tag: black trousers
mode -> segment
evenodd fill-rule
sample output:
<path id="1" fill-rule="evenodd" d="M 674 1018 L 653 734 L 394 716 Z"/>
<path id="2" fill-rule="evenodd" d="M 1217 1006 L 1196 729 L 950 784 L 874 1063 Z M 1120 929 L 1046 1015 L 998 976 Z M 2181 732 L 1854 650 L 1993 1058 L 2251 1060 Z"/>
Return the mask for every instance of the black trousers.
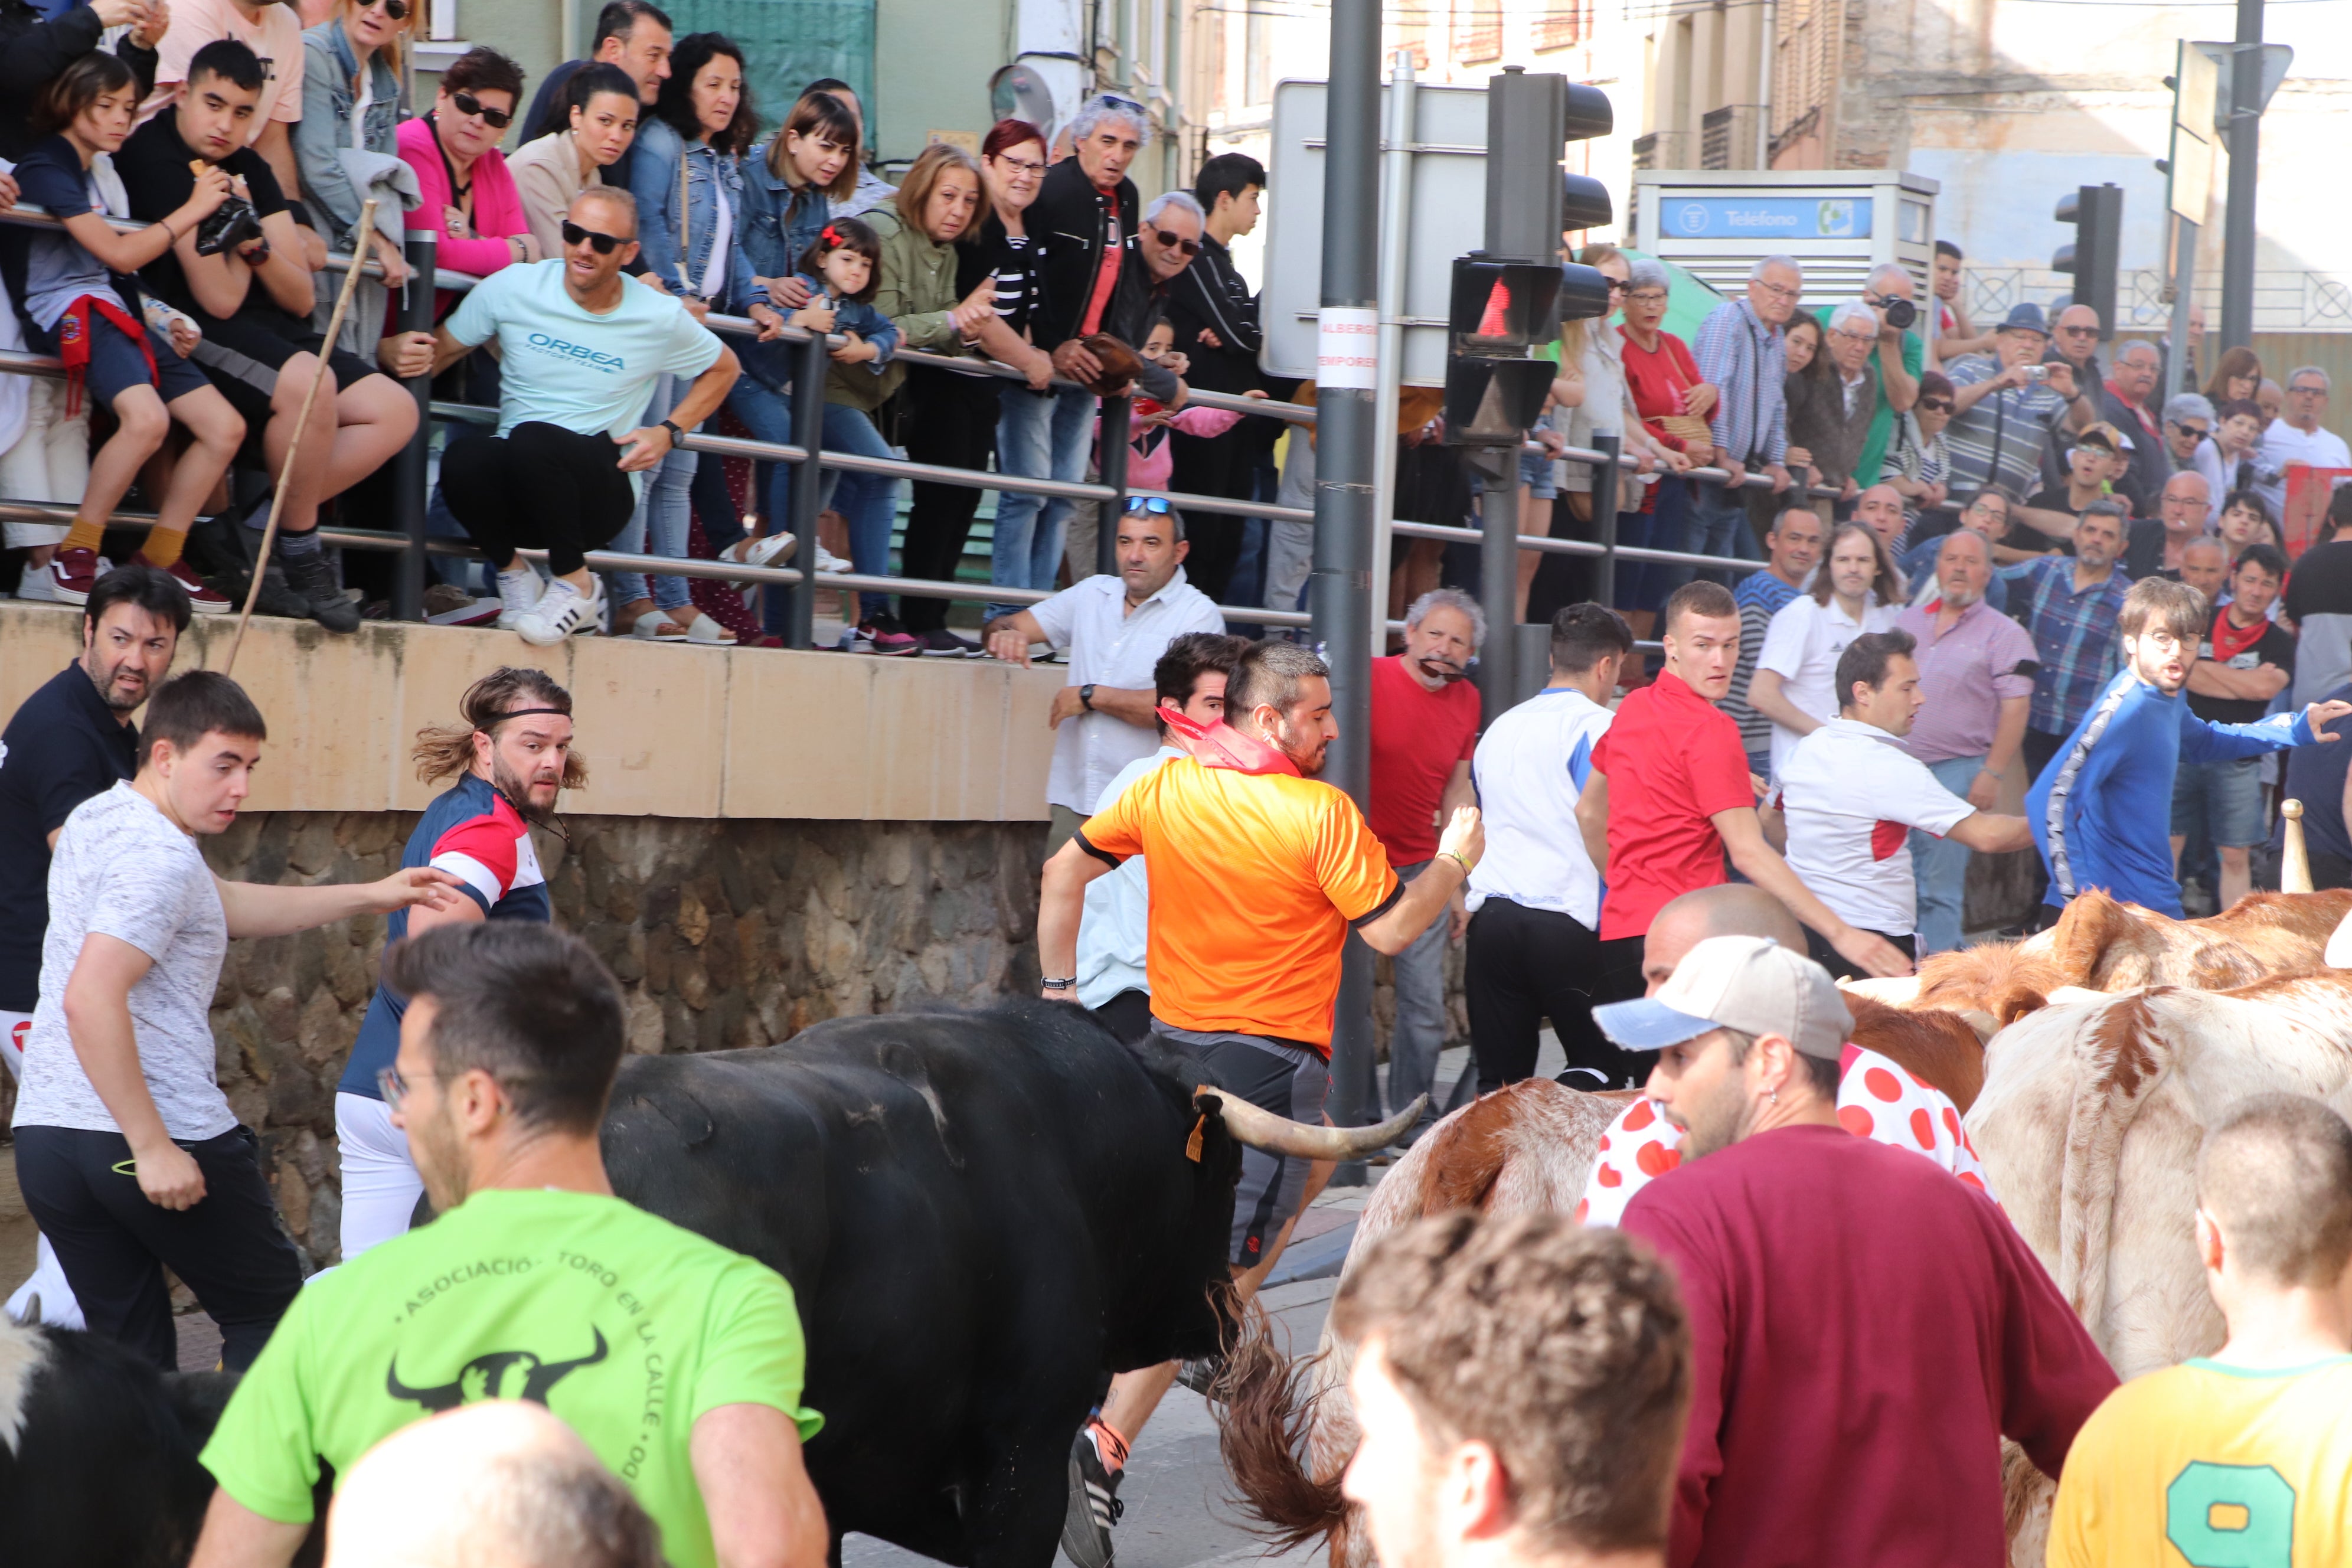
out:
<path id="1" fill-rule="evenodd" d="M 993 451 L 1001 384 L 994 377 L 977 377 L 920 365 L 910 367 L 901 394 L 907 400 L 906 443 L 909 461 L 984 470 Z M 982 492 L 971 487 L 918 481 L 911 485 L 911 502 L 902 552 L 902 570 L 908 578 L 951 581 L 961 556 Z M 950 601 L 901 595 L 899 619 L 915 635 L 945 627 Z"/>
<path id="2" fill-rule="evenodd" d="M 1541 1021 L 1549 1017 L 1566 1054 L 1570 1086 L 1592 1090 L 1644 1083 L 1656 1053 L 1626 1051 L 1609 1041 L 1591 1018 L 1591 1006 L 1640 995 L 1639 938 L 1633 939 L 1632 973 L 1626 973 L 1622 943 L 1601 943 L 1594 932 L 1564 913 L 1530 908 L 1490 896 L 1470 921 L 1466 936 L 1465 987 L 1479 1093 L 1485 1093 L 1533 1075 Z"/>
<path id="3" fill-rule="evenodd" d="M 1829 972 L 1834 979 L 1869 979 L 1864 972 L 1840 955 L 1822 936 L 1808 928 L 1806 933 L 1809 955 Z M 1916 939 L 1913 935 L 1897 935 L 1875 931 L 1876 934 L 1915 961 L 1917 957 Z"/>
<path id="4" fill-rule="evenodd" d="M 16 1130 L 16 1170 L 26 1205 L 55 1251 L 91 1331 L 128 1347 L 163 1372 L 177 1371 L 177 1342 L 163 1267 L 184 1281 L 222 1331 L 224 1366 L 240 1372 L 250 1365 L 302 1286 L 299 1256 L 278 1226 L 270 1191 L 260 1169 L 256 1134 L 241 1126 L 210 1139 L 182 1145 L 202 1170 L 205 1195 L 189 1209 L 173 1212 L 149 1202 L 131 1172 L 130 1145 L 120 1133 L 22 1125 Z"/>
<path id="5" fill-rule="evenodd" d="M 2307 851 L 2314 887 L 2316 890 L 2352 887 L 2352 862 L 2327 851 L 2315 848 Z"/>
<path id="6" fill-rule="evenodd" d="M 1150 1031 L 1150 998 L 1148 992 L 1130 989 L 1121 992 L 1101 1006 L 1092 1010 L 1095 1017 L 1123 1044 L 1139 1044 Z"/>
<path id="7" fill-rule="evenodd" d="M 635 507 L 635 495 L 618 464 L 622 448 L 604 434 L 582 435 L 548 423 L 525 422 L 504 437 L 471 436 L 451 444 L 442 459 L 441 484 L 448 507 L 496 568 L 511 566 L 517 547 L 546 549 L 550 572 L 563 576 L 582 570 L 584 552 L 605 545 L 628 521 Z"/>
<path id="8" fill-rule="evenodd" d="M 1245 500 L 1251 495 L 1252 454 L 1244 441 L 1243 426 L 1213 437 L 1196 437 L 1172 429 L 1168 436 L 1171 458 L 1171 489 L 1179 492 Z M 1191 546 L 1184 563 L 1188 582 L 1216 603 L 1224 603 L 1240 553 L 1245 518 L 1192 508 L 1184 510 L 1184 529 Z"/>

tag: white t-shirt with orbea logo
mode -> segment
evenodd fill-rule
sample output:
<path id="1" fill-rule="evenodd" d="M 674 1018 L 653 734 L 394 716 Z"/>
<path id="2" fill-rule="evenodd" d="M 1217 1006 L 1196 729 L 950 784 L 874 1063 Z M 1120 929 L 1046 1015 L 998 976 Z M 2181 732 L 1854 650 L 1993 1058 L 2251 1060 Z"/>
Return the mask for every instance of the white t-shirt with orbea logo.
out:
<path id="1" fill-rule="evenodd" d="M 1941 837 L 1976 810 L 1969 802 L 1942 787 L 1927 766 L 1903 751 L 1897 737 L 1874 726 L 1840 716 L 1803 738 L 1780 765 L 1777 798 L 1787 816 L 1787 861 L 1804 886 L 1848 924 L 1891 936 L 1908 936 L 1916 931 L 1916 886 L 1908 847 L 1908 832 L 1915 827 Z"/>

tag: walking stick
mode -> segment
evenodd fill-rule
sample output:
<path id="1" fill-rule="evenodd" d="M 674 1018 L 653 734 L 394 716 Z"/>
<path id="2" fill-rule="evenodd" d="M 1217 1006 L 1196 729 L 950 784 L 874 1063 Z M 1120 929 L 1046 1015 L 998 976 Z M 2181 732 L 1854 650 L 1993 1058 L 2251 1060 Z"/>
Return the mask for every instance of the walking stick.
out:
<path id="1" fill-rule="evenodd" d="M 307 392 L 276 484 L 259 549 L 230 649 L 221 673 L 231 675 L 255 607 L 274 542 L 286 493 L 320 385 L 333 376 L 330 357 L 363 268 L 367 241 L 373 237 L 377 199 L 365 199 L 355 232 L 359 240 L 330 320 L 319 357 L 318 372 Z"/>

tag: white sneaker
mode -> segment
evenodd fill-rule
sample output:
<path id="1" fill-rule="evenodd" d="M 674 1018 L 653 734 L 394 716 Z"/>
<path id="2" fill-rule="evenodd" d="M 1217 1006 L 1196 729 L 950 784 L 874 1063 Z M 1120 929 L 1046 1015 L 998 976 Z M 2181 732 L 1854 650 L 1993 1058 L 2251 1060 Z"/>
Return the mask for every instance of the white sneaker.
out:
<path id="1" fill-rule="evenodd" d="M 61 604 L 66 603 L 55 590 L 52 575 L 47 565 L 37 566 L 27 563 L 23 570 L 15 597 L 23 601 Z"/>
<path id="2" fill-rule="evenodd" d="M 822 573 L 837 574 L 847 574 L 853 570 L 853 563 L 835 555 L 824 548 L 820 542 L 816 546 L 816 570 Z"/>
<path id="3" fill-rule="evenodd" d="M 495 623 L 499 630 L 514 630 L 541 600 L 547 589 L 537 573 L 528 565 L 520 565 L 511 570 L 497 572 L 496 577 L 501 607 Z"/>
<path id="4" fill-rule="evenodd" d="M 719 559 L 729 563 L 763 568 L 782 564 L 794 553 L 798 542 L 796 535 L 788 531 L 766 536 L 751 535 L 720 552 Z"/>
<path id="5" fill-rule="evenodd" d="M 573 635 L 595 635 L 600 628 L 605 601 L 600 584 L 593 597 L 583 597 L 567 582 L 559 578 L 550 583 L 536 605 L 528 612 L 517 618 L 513 629 L 527 642 L 539 646 L 561 645 Z"/>

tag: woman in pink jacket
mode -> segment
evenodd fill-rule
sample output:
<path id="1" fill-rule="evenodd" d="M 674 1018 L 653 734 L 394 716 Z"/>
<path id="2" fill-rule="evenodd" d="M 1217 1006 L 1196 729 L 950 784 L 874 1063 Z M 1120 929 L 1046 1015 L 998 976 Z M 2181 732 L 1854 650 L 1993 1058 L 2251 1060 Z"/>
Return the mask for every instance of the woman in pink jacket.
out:
<path id="1" fill-rule="evenodd" d="M 541 259 L 517 189 L 497 145 L 514 115 L 524 80 L 518 65 L 496 50 L 478 46 L 451 64 L 442 77 L 432 111 L 401 124 L 397 135 L 399 155 L 417 173 L 423 203 L 409 221 L 439 234 L 436 263 L 442 267 L 481 278 L 512 264 Z M 436 320 L 455 303 L 454 290 L 436 295 Z"/>

